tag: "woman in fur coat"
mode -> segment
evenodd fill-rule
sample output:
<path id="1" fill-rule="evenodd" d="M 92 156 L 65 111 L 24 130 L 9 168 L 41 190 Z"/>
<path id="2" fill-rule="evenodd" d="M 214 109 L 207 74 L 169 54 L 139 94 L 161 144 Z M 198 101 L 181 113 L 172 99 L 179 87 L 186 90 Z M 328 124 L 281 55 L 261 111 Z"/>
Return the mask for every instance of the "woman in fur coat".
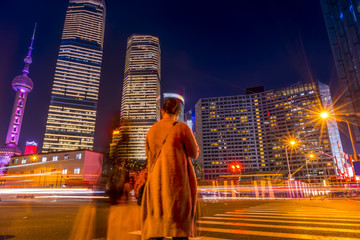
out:
<path id="1" fill-rule="evenodd" d="M 190 158 L 197 159 L 199 152 L 199 148 L 192 132 L 186 124 L 181 122 L 177 122 L 181 108 L 179 100 L 174 98 L 167 98 L 164 103 L 161 110 L 162 115 L 162 119 L 151 127 L 146 137 L 146 154 L 148 161 L 148 180 L 145 186 L 141 205 L 142 235 L 143 240 L 153 239 L 160 240 L 166 237 L 171 237 L 178 240 L 186 240 L 194 235 L 195 231 L 195 224 L 194 220 L 196 208 L 197 184 L 195 173 Z"/>

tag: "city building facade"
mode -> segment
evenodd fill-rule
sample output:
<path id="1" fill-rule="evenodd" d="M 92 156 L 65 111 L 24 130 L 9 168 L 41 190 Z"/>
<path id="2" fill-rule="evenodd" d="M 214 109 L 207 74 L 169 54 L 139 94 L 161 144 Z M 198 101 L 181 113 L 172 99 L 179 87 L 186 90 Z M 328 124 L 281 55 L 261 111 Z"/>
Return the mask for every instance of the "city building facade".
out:
<path id="1" fill-rule="evenodd" d="M 327 30 L 330 43 L 339 81 L 343 91 L 342 101 L 345 106 L 344 109 L 340 109 L 338 113 L 342 115 L 351 123 L 351 128 L 355 139 L 357 143 L 360 143 L 360 115 L 357 113 L 360 113 L 360 73 L 358 69 L 360 68 L 360 29 L 358 25 L 358 22 L 360 18 L 360 1 L 358 0 L 347 1 L 339 0 L 321 0 L 321 5 Z"/>
<path id="2" fill-rule="evenodd" d="M 96 185 L 100 181 L 103 159 L 103 155 L 104 154 L 87 150 L 76 150 L 72 151 L 56 152 L 17 156 L 12 157 L 7 168 L 7 175 L 2 178 L 3 185 L 7 186 L 42 187 L 48 187 L 81 186 L 83 187 L 91 185 Z"/>
<path id="3" fill-rule="evenodd" d="M 28 93 L 32 91 L 34 85 L 32 80 L 28 77 L 30 65 L 32 62 L 31 54 L 33 49 L 33 44 L 35 36 L 36 24 L 34 30 L 32 37 L 31 42 L 28 53 L 24 60 L 25 65 L 22 71 L 22 75 L 15 77 L 12 82 L 12 86 L 16 93 L 9 125 L 6 137 L 5 145 L 0 146 L 0 176 L 4 175 L 4 166 L 9 163 L 11 156 L 21 155 L 22 151 L 19 149 L 18 145 L 20 134 L 22 124 L 25 111 L 26 102 Z"/>
<path id="4" fill-rule="evenodd" d="M 113 130 L 111 143 L 110 142 L 109 151 L 109 158 L 114 160 L 115 156 L 117 150 L 117 146 L 120 140 L 121 136 L 120 132 L 120 128 L 115 128 L 117 129 Z"/>
<path id="5" fill-rule="evenodd" d="M 70 0 L 67 11 L 62 36 L 54 77 L 43 145 L 42 152 L 49 152 L 82 149 L 93 150 L 96 117 L 103 49 L 103 44 L 105 25 L 105 18 L 106 12 L 104 0 Z"/>
<path id="6" fill-rule="evenodd" d="M 122 96 L 121 111 L 120 117 L 121 121 L 120 129 L 122 145 L 118 150 L 120 151 L 119 155 L 122 160 L 127 160 L 142 163 L 146 161 L 145 150 L 145 137 L 150 127 L 155 123 L 160 120 L 160 102 L 161 60 L 161 54 L 159 38 L 149 35 L 140 35 L 136 34 L 129 37 L 127 42 L 127 46 Z"/>
<path id="7" fill-rule="evenodd" d="M 230 166 L 234 164 L 239 165 L 242 173 L 258 173 L 273 172 L 283 174 L 284 179 L 288 178 L 288 170 L 287 160 L 289 163 L 290 171 L 294 178 L 324 179 L 344 171 L 342 166 L 340 153 L 341 143 L 336 120 L 332 119 L 330 123 L 326 124 L 318 119 L 318 112 L 323 106 L 332 107 L 332 102 L 328 86 L 321 83 L 313 83 L 299 84 L 279 90 L 263 91 L 251 91 L 244 95 L 200 99 L 196 105 L 196 138 L 201 150 L 198 161 L 203 167 L 204 180 L 218 179 L 221 175 L 229 175 L 234 174 Z M 292 147 L 289 143 L 292 139 L 297 143 Z M 310 159 L 309 154 L 313 154 L 314 158 Z"/>

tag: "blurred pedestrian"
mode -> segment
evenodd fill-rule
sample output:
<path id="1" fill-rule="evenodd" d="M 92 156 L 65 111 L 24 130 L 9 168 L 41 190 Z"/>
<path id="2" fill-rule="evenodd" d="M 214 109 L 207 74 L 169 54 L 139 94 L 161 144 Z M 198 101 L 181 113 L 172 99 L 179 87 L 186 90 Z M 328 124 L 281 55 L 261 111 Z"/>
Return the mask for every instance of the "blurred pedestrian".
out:
<path id="1" fill-rule="evenodd" d="M 181 122 L 177 123 L 181 108 L 179 100 L 174 98 L 167 98 L 164 103 L 161 110 L 162 116 L 162 120 L 154 124 L 147 133 L 145 145 L 149 171 L 141 205 L 141 216 L 142 224 L 141 228 L 143 240 L 152 239 L 163 239 L 166 237 L 172 237 L 179 240 L 187 239 L 195 234 L 195 218 L 197 195 L 197 183 L 195 173 L 190 158 L 196 159 L 199 153 L 199 148 L 192 132 L 186 124 Z"/>

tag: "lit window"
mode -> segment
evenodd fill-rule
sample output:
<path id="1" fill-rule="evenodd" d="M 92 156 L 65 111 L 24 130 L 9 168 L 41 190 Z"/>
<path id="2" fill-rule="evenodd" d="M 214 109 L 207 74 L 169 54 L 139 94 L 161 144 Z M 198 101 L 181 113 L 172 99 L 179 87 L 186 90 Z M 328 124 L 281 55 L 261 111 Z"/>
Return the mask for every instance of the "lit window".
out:
<path id="1" fill-rule="evenodd" d="M 81 153 L 77 153 L 76 155 L 76 159 L 81 159 Z"/>
<path id="2" fill-rule="evenodd" d="M 24 164 L 26 163 L 26 158 L 23 158 L 21 163 Z"/>
<path id="3" fill-rule="evenodd" d="M 65 175 L 67 174 L 67 168 L 63 168 L 65 169 L 62 169 L 62 174 Z"/>
<path id="4" fill-rule="evenodd" d="M 75 168 L 74 170 L 74 174 L 80 174 L 80 168 Z"/>
<path id="5" fill-rule="evenodd" d="M 54 155 L 52 160 L 54 161 L 58 161 L 58 155 Z"/>
<path id="6" fill-rule="evenodd" d="M 47 161 L 47 157 L 42 157 L 42 162 L 46 162 Z"/>
<path id="7" fill-rule="evenodd" d="M 70 155 L 69 154 L 65 154 L 64 156 L 64 160 L 68 160 Z"/>

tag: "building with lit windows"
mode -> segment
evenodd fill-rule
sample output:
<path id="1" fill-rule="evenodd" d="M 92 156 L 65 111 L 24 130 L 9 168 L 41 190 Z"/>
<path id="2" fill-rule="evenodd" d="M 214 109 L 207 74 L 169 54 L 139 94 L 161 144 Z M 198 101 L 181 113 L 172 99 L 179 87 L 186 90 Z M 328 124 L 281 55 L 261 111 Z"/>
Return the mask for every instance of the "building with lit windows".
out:
<path id="1" fill-rule="evenodd" d="M 115 155 L 118 143 L 119 143 L 121 136 L 120 132 L 120 128 L 115 128 L 117 129 L 113 130 L 112 136 L 112 140 L 109 147 L 109 158 L 111 159 L 115 158 Z"/>
<path id="2" fill-rule="evenodd" d="M 95 126 L 100 78 L 103 50 L 103 43 L 105 24 L 105 5 L 104 0 L 70 0 L 67 11 L 65 21 L 59 53 L 57 61 L 49 108 L 43 145 L 42 152 L 50 152 L 81 149 L 93 149 Z"/>
<path id="3" fill-rule="evenodd" d="M 230 166 L 234 164 L 240 164 L 242 173 L 257 172 L 278 172 L 282 174 L 284 179 L 288 177 L 288 168 L 286 154 L 287 150 L 291 174 L 296 179 L 302 178 L 323 179 L 343 172 L 340 153 L 341 143 L 336 120 L 332 119 L 329 123 L 320 122 L 318 113 L 322 105 L 331 111 L 332 101 L 328 86 L 321 83 L 314 83 L 303 84 L 299 83 L 290 87 L 278 90 L 263 91 L 263 90 L 247 91 L 247 95 L 229 96 L 200 99 L 196 105 L 196 138 L 201 150 L 198 161 L 204 168 L 204 180 L 218 179 L 222 175 L 228 175 L 233 173 Z M 289 146 L 290 139 L 294 139 L 297 144 L 293 147 Z M 310 153 L 315 154 L 313 159 L 308 158 Z M 308 174 L 306 168 L 306 161 L 308 166 Z"/>
<path id="4" fill-rule="evenodd" d="M 145 137 L 150 127 L 160 119 L 160 105 L 161 55 L 160 44 L 158 38 L 150 35 L 140 35 L 136 34 L 129 37 L 127 42 L 127 46 L 123 87 L 121 109 L 121 124 L 120 128 L 121 132 L 121 137 L 123 145 L 119 148 L 119 156 L 124 159 L 141 163 L 145 161 Z"/>
<path id="5" fill-rule="evenodd" d="M 99 182 L 101 175 L 103 159 L 103 154 L 87 150 L 77 150 L 73 151 L 68 151 L 52 153 L 45 153 L 28 155 L 16 156 L 12 157 L 7 168 L 7 175 L 0 179 L 5 186 L 40 187 L 53 187 L 76 186 L 84 186 L 95 185 Z"/>
<path id="6" fill-rule="evenodd" d="M 358 0 L 347 1 L 337 0 L 321 0 L 321 5 L 327 30 L 330 43 L 339 81 L 343 91 L 342 101 L 345 107 L 339 111 L 342 115 L 346 115 L 347 121 L 351 122 L 351 128 L 355 139 L 357 143 L 360 143 L 360 99 L 359 95 L 360 89 L 360 74 L 359 70 L 360 66 L 360 47 L 359 43 L 360 39 L 360 28 L 358 28 L 360 16 L 360 1 Z"/>

